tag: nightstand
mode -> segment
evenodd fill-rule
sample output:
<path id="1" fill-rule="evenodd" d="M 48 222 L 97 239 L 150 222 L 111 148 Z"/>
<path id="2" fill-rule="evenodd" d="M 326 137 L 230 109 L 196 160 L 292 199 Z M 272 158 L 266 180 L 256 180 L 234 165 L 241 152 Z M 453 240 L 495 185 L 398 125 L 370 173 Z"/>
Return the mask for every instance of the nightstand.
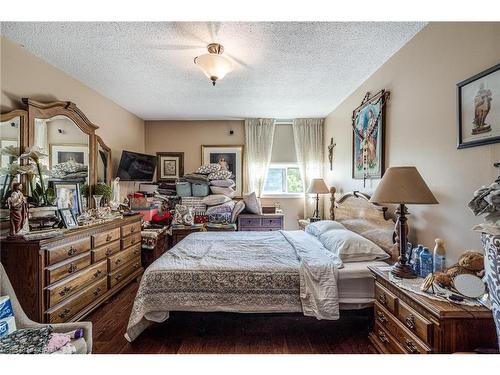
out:
<path id="1" fill-rule="evenodd" d="M 496 348 L 496 333 L 491 311 L 483 307 L 473 307 L 432 299 L 400 288 L 389 280 L 389 268 L 368 267 L 375 278 L 374 326 L 369 338 L 379 353 L 421 354 L 434 353 L 449 353 L 471 351 L 477 348 Z"/>
<path id="2" fill-rule="evenodd" d="M 172 233 L 169 239 L 169 249 L 171 248 L 179 242 L 190 234 L 196 232 L 206 231 L 205 226 L 203 225 L 196 225 L 192 226 L 174 227 L 171 228 L 171 233 Z"/>
<path id="3" fill-rule="evenodd" d="M 240 214 L 238 217 L 238 231 L 271 231 L 282 230 L 284 226 L 284 214 L 263 214 L 259 215 L 255 214 Z"/>

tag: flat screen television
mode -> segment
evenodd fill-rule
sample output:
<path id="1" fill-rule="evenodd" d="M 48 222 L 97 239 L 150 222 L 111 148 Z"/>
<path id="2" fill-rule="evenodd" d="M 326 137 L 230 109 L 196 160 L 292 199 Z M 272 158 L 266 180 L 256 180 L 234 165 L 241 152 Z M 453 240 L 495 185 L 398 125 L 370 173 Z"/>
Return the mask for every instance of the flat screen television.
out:
<path id="1" fill-rule="evenodd" d="M 144 154 L 123 150 L 117 173 L 117 177 L 119 177 L 121 181 L 152 181 L 155 172 L 156 164 L 156 156 Z"/>

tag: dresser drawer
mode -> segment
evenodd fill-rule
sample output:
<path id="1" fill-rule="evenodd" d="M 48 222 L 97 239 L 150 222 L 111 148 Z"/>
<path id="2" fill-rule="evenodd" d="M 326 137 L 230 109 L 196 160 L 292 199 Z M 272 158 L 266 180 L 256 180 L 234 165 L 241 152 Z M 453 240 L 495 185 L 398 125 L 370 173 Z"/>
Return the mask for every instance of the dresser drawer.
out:
<path id="1" fill-rule="evenodd" d="M 382 347 L 384 353 L 399 354 L 406 354 L 406 352 L 396 339 L 384 328 L 377 322 L 376 322 L 374 326 L 373 332 L 371 334 L 376 340 L 378 345 Z"/>
<path id="2" fill-rule="evenodd" d="M 141 244 L 138 244 L 121 251 L 114 255 L 108 258 L 109 272 L 113 271 L 117 269 L 121 266 L 130 261 L 136 257 L 140 259 L 141 251 Z"/>
<path id="3" fill-rule="evenodd" d="M 129 224 L 122 227 L 121 228 L 121 236 L 124 237 L 128 236 L 135 233 L 140 233 L 141 231 L 141 223 L 139 222 L 136 223 Z"/>
<path id="4" fill-rule="evenodd" d="M 83 269 L 91 264 L 91 256 L 90 252 L 88 252 L 69 259 L 46 268 L 47 284 L 51 284 L 75 273 Z"/>
<path id="5" fill-rule="evenodd" d="M 107 292 L 107 282 L 106 278 L 102 278 L 78 293 L 64 301 L 58 305 L 50 309 L 46 313 L 48 323 L 56 323 L 65 322 L 102 295 Z"/>
<path id="6" fill-rule="evenodd" d="M 46 289 L 47 297 L 47 306 L 52 307 L 85 287 L 94 281 L 106 276 L 107 272 L 107 265 L 106 261 L 102 261 L 87 268 L 80 272 L 50 286 Z"/>
<path id="7" fill-rule="evenodd" d="M 116 228 L 105 232 L 96 234 L 92 236 L 92 243 L 94 248 L 111 242 L 120 239 L 120 228 Z"/>
<path id="8" fill-rule="evenodd" d="M 139 232 L 124 238 L 122 238 L 122 248 L 124 249 L 129 247 L 133 245 L 140 244 L 142 240 L 141 233 Z"/>
<path id="9" fill-rule="evenodd" d="M 121 242 L 119 241 L 115 241 L 110 243 L 103 246 L 97 248 L 91 251 L 92 255 L 92 262 L 94 263 L 106 258 L 120 251 L 121 249 Z"/>
<path id="10" fill-rule="evenodd" d="M 274 228 L 281 229 L 282 227 L 282 219 L 280 218 L 263 218 L 262 217 L 261 222 L 262 227 L 269 228 Z"/>
<path id="11" fill-rule="evenodd" d="M 376 281 L 375 286 L 375 298 L 380 304 L 386 308 L 392 313 L 396 313 L 397 306 L 398 300 L 396 296 L 378 283 Z"/>
<path id="12" fill-rule="evenodd" d="M 117 269 L 109 274 L 108 278 L 109 282 L 109 287 L 112 288 L 123 280 L 128 276 L 137 270 L 141 268 L 141 259 L 139 255 L 138 257 L 134 258 L 128 263 Z"/>
<path id="13" fill-rule="evenodd" d="M 238 221 L 239 227 L 260 227 L 261 225 L 261 219 L 259 218 L 240 218 Z"/>
<path id="14" fill-rule="evenodd" d="M 47 265 L 51 265 L 87 251 L 91 248 L 91 243 L 90 238 L 86 238 L 79 240 L 75 241 L 62 245 L 47 249 Z"/>
<path id="15" fill-rule="evenodd" d="M 408 329 L 414 333 L 424 341 L 430 343 L 432 332 L 432 323 L 423 317 L 402 301 L 399 301 L 398 306 L 398 318 Z"/>

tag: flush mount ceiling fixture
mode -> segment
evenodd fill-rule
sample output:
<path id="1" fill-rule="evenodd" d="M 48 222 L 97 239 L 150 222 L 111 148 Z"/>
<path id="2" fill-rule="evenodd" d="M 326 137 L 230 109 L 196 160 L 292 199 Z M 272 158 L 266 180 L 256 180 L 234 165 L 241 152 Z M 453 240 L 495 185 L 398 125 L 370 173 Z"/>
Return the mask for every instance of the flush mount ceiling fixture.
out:
<path id="1" fill-rule="evenodd" d="M 213 86 L 215 86 L 217 80 L 221 79 L 228 73 L 233 69 L 231 62 L 226 58 L 222 56 L 224 49 L 222 45 L 217 43 L 212 43 L 207 46 L 208 54 L 204 54 L 200 56 L 194 58 L 194 62 L 212 82 Z"/>

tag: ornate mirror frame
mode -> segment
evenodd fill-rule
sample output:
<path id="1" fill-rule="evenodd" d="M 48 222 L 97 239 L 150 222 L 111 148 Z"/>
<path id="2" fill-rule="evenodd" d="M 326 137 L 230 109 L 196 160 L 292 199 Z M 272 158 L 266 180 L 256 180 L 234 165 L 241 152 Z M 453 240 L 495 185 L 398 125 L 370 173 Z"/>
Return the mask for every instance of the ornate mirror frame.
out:
<path id="1" fill-rule="evenodd" d="M 111 185 L 112 181 L 112 177 L 113 173 L 112 168 L 112 155 L 111 148 L 105 144 L 101 137 L 97 135 L 95 135 L 96 143 L 96 162 L 95 166 L 96 176 L 96 184 L 97 182 L 98 158 L 98 148 L 100 147 L 103 149 L 108 153 L 107 168 L 106 183 Z"/>

